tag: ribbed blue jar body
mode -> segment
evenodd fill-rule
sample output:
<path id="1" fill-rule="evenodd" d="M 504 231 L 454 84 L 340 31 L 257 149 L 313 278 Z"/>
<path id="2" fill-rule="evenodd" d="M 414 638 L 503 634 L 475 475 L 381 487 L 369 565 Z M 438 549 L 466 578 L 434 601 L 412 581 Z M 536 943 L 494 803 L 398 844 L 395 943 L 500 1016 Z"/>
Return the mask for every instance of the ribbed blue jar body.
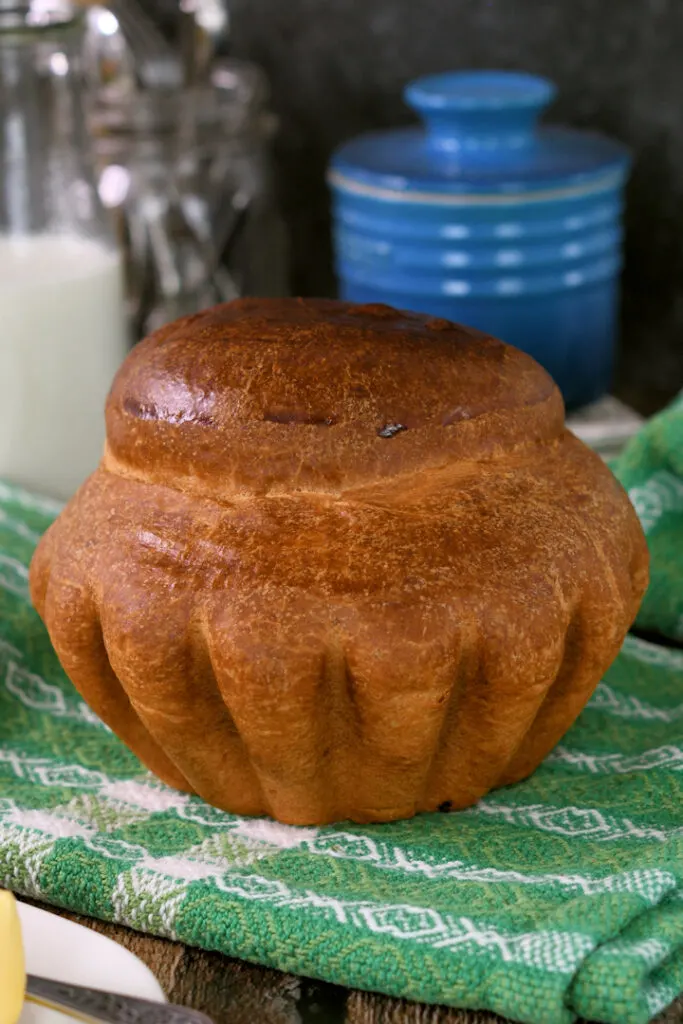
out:
<path id="1" fill-rule="evenodd" d="M 522 201 L 486 201 L 484 197 L 432 197 L 430 203 L 374 196 L 347 187 L 333 175 L 335 253 L 341 297 L 354 302 L 381 302 L 456 320 L 490 333 L 532 354 L 551 374 L 561 387 L 568 407 L 576 407 L 600 397 L 611 385 L 616 337 L 622 236 L 621 216 L 623 175 L 614 175 L 592 190 L 567 190 L 539 198 L 525 196 Z"/>
<path id="2" fill-rule="evenodd" d="M 333 198 L 335 258 L 341 296 L 352 302 L 382 302 L 459 321 L 494 335 L 530 353 L 554 376 L 570 409 L 593 401 L 610 389 L 617 337 L 619 282 L 622 258 L 622 205 L 630 156 L 619 143 L 589 133 L 537 125 L 538 115 L 554 96 L 554 86 L 542 78 L 507 72 L 457 72 L 410 82 L 404 96 L 421 117 L 424 127 L 364 135 L 342 146 L 334 156 L 328 176 Z"/>

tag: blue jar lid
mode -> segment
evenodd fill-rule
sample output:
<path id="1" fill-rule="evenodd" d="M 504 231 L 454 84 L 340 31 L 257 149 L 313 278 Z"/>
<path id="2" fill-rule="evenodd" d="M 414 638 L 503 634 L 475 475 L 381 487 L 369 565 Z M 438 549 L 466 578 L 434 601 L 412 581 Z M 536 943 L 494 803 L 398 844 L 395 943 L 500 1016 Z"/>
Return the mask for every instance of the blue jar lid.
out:
<path id="1" fill-rule="evenodd" d="M 409 83 L 403 93 L 407 104 L 419 114 L 423 126 L 365 134 L 339 147 L 331 162 L 331 184 L 377 195 L 403 193 L 405 199 L 431 198 L 430 194 L 511 194 L 545 191 L 570 187 L 595 188 L 605 177 L 623 179 L 629 164 L 628 149 L 619 143 L 598 134 L 538 124 L 539 117 L 557 93 L 552 82 L 533 75 L 502 71 L 465 71 L 428 76 Z"/>

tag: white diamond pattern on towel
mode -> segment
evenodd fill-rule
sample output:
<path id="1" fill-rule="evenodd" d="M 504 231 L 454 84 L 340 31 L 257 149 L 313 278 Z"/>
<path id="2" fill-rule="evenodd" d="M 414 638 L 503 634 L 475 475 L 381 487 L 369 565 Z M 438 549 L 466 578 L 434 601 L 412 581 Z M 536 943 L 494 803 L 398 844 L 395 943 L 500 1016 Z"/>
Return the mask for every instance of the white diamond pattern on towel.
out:
<path id="1" fill-rule="evenodd" d="M 246 819 L 238 820 L 235 826 L 235 833 L 251 840 L 265 843 L 274 849 L 291 849 L 315 841 L 321 830 L 317 828 L 284 825 L 277 822 L 264 819 Z"/>
<path id="2" fill-rule="evenodd" d="M 551 885 L 591 894 L 606 892 L 634 892 L 652 903 L 658 902 L 664 894 L 677 888 L 677 878 L 672 872 L 659 869 L 646 869 L 630 871 L 604 877 L 594 877 L 577 873 L 567 874 L 532 874 L 508 869 L 486 868 L 456 860 L 447 862 L 430 861 L 406 848 L 355 834 L 342 832 L 327 832 L 303 844 L 310 853 L 327 857 L 371 863 L 373 867 L 421 875 L 427 879 L 449 878 L 476 883 L 495 884 Z"/>
<path id="3" fill-rule="evenodd" d="M 553 752 L 546 758 L 545 764 L 562 764 L 595 774 L 624 774 L 647 771 L 662 768 L 668 768 L 675 771 L 683 771 L 683 748 L 670 744 L 644 751 L 638 755 L 608 754 L 592 754 L 572 750 L 562 745 L 557 746 Z"/>
<path id="4" fill-rule="evenodd" d="M 4 886 L 27 895 L 39 896 L 41 892 L 39 880 L 42 864 L 51 853 L 54 847 L 54 840 L 51 835 L 0 820 L 0 877 Z"/>
<path id="5" fill-rule="evenodd" d="M 349 927 L 379 934 L 388 934 L 397 939 L 415 941 L 439 948 L 468 948 L 473 952 L 487 948 L 504 960 L 555 973 L 571 973 L 594 947 L 594 941 L 581 933 L 547 931 L 530 934 L 514 934 L 468 918 L 441 914 L 433 909 L 404 904 L 380 904 L 340 899 L 304 890 L 292 890 L 282 881 L 257 875 L 228 874 L 215 881 L 220 890 L 241 900 L 252 902 L 266 902 L 272 906 L 296 908 L 307 914 L 325 919 L 331 917 Z M 165 934 L 172 936 L 173 921 L 187 887 L 183 878 L 157 874 L 158 861 L 143 867 L 137 866 L 120 876 L 114 898 L 117 920 L 135 927 L 140 927 L 140 918 L 144 912 L 134 894 L 151 901 L 156 909 L 162 905 Z"/>
<path id="6" fill-rule="evenodd" d="M 419 908 L 408 906 L 399 905 L 378 908 L 374 907 L 361 908 L 358 912 L 371 931 L 378 933 L 386 933 L 399 938 L 424 940 L 430 937 L 441 935 L 445 929 L 444 922 L 437 912 L 428 908 Z"/>
<path id="7" fill-rule="evenodd" d="M 33 710 L 40 711 L 57 718 L 67 718 L 75 721 L 79 721 L 105 729 L 108 728 L 85 703 L 79 700 L 72 700 L 70 707 L 61 688 L 47 683 L 39 676 L 24 669 L 13 660 L 9 660 L 5 675 L 5 689 L 25 706 Z"/>
<path id="8" fill-rule="evenodd" d="M 669 723 L 683 719 L 683 703 L 669 708 L 658 707 L 643 701 L 636 697 L 618 692 L 603 682 L 598 685 L 588 705 L 589 709 L 598 710 L 609 715 L 629 720 L 647 722 L 658 721 Z"/>
<path id="9" fill-rule="evenodd" d="M 114 912 L 114 919 L 142 931 L 152 930 L 171 938 L 175 936 L 174 924 L 179 909 L 187 894 L 187 883 L 160 875 L 155 876 L 136 867 L 119 875 L 116 886 L 112 894 L 112 904 Z"/>
<path id="10" fill-rule="evenodd" d="M 478 945 L 495 948 L 501 959 L 508 962 L 519 962 L 547 971 L 574 972 L 582 960 L 595 949 L 595 941 L 589 937 L 576 933 L 565 933 L 549 931 L 541 931 L 505 938 L 493 929 L 478 929 L 466 918 L 461 918 L 458 923 L 467 930 L 460 934 L 433 943 L 438 948 L 452 948 L 468 940 L 473 941 Z"/>
<path id="11" fill-rule="evenodd" d="M 11 645 L 0 639 L 0 672 L 4 670 L 4 688 L 24 706 L 34 711 L 45 713 L 56 718 L 64 718 L 94 726 L 109 732 L 108 728 L 100 719 L 78 696 L 75 690 L 68 691 L 47 682 L 40 676 L 29 671 L 20 664 L 23 659 L 22 654 Z"/>
<path id="12" fill-rule="evenodd" d="M 465 815 L 484 815 L 501 818 L 508 823 L 524 827 L 532 827 L 543 831 L 571 837 L 588 837 L 595 841 L 614 841 L 627 838 L 665 842 L 673 838 L 683 837 L 683 825 L 669 828 L 638 824 L 628 819 L 605 814 L 597 809 L 572 807 L 550 808 L 546 805 L 506 805 L 493 798 L 485 798 L 475 807 L 461 813 Z"/>
<path id="13" fill-rule="evenodd" d="M 218 832 L 201 843 L 178 854 L 157 858 L 146 856 L 140 867 L 178 879 L 183 879 L 187 882 L 200 879 L 211 879 L 216 880 L 226 878 L 234 868 L 248 867 L 257 862 L 278 853 L 283 848 L 266 842 L 250 840 L 235 828 L 229 831 Z"/>
<path id="14" fill-rule="evenodd" d="M 9 765 L 16 776 L 49 787 L 88 789 L 100 790 L 107 780 L 107 776 L 101 772 L 88 769 L 79 764 L 74 765 L 62 764 L 52 759 L 26 756 L 10 750 L 0 749 L 0 765 L 5 764 Z"/>
<path id="15" fill-rule="evenodd" d="M 232 819 L 187 795 L 169 789 L 147 774 L 139 779 L 112 781 L 99 773 L 86 770 L 80 766 L 56 765 L 47 759 L 36 759 L 0 751 L 0 762 L 10 763 L 17 777 L 35 779 L 47 785 L 87 788 L 97 793 L 99 800 L 118 808 L 120 814 L 174 810 L 182 818 L 213 826 L 222 832 L 233 832 L 254 844 L 254 861 L 279 849 L 301 846 L 318 856 L 371 862 L 375 866 L 431 878 L 447 877 L 482 883 L 518 882 L 522 884 L 550 884 L 589 892 L 612 891 L 641 891 L 644 885 L 652 886 L 654 875 L 646 871 L 595 879 L 579 875 L 530 875 L 512 870 L 503 871 L 455 861 L 432 864 L 402 847 L 343 832 L 323 833 L 316 829 L 295 828 L 257 819 Z M 488 798 L 464 814 L 481 813 L 501 816 L 513 824 L 532 826 L 563 835 L 588 836 L 603 842 L 627 837 L 665 841 L 672 836 L 683 835 L 683 828 L 665 829 L 636 824 L 628 819 L 619 820 L 593 809 L 566 808 L 555 810 L 544 806 L 521 808 L 500 806 L 493 798 Z M 188 877 L 196 871 L 194 863 L 191 871 L 186 850 L 181 862 L 187 865 Z M 671 884 L 666 874 L 659 871 L 656 883 Z M 173 874 L 182 875 L 182 867 L 177 863 Z M 266 845 L 267 851 L 259 852 L 258 843 Z M 206 877 L 217 875 L 213 868 Z"/>

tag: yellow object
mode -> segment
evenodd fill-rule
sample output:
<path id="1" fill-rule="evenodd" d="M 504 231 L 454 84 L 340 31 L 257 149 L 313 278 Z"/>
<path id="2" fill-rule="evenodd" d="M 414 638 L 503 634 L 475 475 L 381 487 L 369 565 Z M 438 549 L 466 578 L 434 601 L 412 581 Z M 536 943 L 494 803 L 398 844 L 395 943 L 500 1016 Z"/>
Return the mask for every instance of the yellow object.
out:
<path id="1" fill-rule="evenodd" d="M 15 899 L 12 893 L 0 890 L 0 1024 L 16 1024 L 21 1013 L 24 1001 L 26 979 L 23 947 L 20 922 Z"/>

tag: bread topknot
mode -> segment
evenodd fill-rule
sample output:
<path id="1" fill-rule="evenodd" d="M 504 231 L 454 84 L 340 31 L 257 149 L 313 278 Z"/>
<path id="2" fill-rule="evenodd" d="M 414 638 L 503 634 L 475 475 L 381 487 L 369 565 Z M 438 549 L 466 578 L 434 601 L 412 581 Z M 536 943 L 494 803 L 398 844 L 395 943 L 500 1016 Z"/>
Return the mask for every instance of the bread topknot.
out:
<path id="1" fill-rule="evenodd" d="M 558 438 L 564 426 L 561 396 L 550 377 L 530 357 L 483 334 L 449 322 L 380 305 L 356 306 L 329 300 L 246 300 L 233 302 L 181 320 L 153 334 L 133 351 L 115 380 L 107 406 L 108 462 L 123 472 L 153 482 L 169 482 L 210 496 L 229 497 L 237 493 L 319 491 L 333 494 L 388 478 L 499 453 L 506 448 Z"/>

